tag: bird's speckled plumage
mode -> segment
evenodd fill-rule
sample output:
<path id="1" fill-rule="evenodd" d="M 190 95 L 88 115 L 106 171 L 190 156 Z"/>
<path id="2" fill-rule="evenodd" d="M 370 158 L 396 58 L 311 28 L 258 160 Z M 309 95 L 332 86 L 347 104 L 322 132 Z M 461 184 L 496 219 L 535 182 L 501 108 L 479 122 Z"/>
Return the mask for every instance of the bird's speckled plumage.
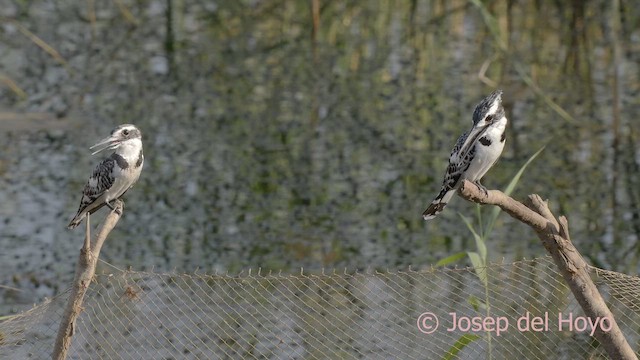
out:
<path id="1" fill-rule="evenodd" d="M 451 153 L 447 169 L 440 193 L 422 215 L 425 220 L 431 219 L 438 215 L 444 208 L 465 179 L 474 182 L 484 191 L 487 191 L 479 182 L 489 169 L 495 164 L 503 150 L 505 141 L 505 131 L 507 120 L 501 101 L 502 91 L 497 90 L 485 98 L 477 105 L 473 114 L 473 126 L 470 131 L 463 133 L 458 139 Z"/>
<path id="2" fill-rule="evenodd" d="M 84 188 L 78 211 L 67 227 L 71 229 L 77 227 L 85 217 L 87 213 L 92 214 L 103 206 L 120 197 L 135 184 L 139 177 L 144 163 L 141 132 L 134 125 L 126 124 L 117 127 L 112 131 L 111 135 L 92 147 L 97 149 L 94 154 L 106 149 L 116 149 L 112 154 L 97 165 Z"/>

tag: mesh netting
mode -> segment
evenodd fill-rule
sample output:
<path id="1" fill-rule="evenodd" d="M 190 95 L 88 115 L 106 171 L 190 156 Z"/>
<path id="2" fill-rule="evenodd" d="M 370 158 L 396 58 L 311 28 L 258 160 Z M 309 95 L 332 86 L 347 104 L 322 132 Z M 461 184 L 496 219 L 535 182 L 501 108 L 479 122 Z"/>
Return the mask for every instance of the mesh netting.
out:
<path id="1" fill-rule="evenodd" d="M 78 319 L 69 355 L 72 359 L 437 359 L 457 353 L 460 359 L 505 358 L 546 359 L 607 358 L 591 335 L 582 311 L 557 272 L 552 260 L 545 258 L 487 266 L 488 286 L 484 286 L 474 269 L 438 269 L 349 273 L 345 272 L 281 274 L 248 272 L 233 276 L 229 275 L 170 274 L 127 271 L 98 275 L 88 290 L 83 311 Z M 21 359 L 49 359 L 68 292 L 59 296 L 0 324 L 0 358 Z M 593 273 L 600 289 L 632 347 L 636 349 L 640 325 L 638 288 L 640 278 L 594 268 Z M 482 325 L 489 333 L 478 329 L 479 321 L 485 321 Z"/>

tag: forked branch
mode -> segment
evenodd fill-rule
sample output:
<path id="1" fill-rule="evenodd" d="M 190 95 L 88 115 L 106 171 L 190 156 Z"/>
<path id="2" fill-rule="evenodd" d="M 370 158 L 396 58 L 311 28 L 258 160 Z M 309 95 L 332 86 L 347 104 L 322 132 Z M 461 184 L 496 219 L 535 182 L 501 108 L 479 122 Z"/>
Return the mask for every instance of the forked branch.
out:
<path id="1" fill-rule="evenodd" d="M 604 331 L 597 326 L 594 336 L 606 350 L 611 359 L 637 359 L 601 295 L 590 277 L 588 265 L 578 251 L 573 245 L 570 239 L 567 219 L 563 216 L 556 219 L 550 210 L 546 201 L 536 194 L 529 195 L 526 205 L 519 202 L 497 190 L 491 190 L 486 194 L 479 190 L 475 184 L 465 181 L 460 189 L 459 194 L 465 199 L 472 202 L 499 206 L 504 211 L 514 218 L 530 226 L 537 234 L 544 246 L 553 258 L 562 275 L 587 317 L 593 319 L 606 317 L 611 322 L 611 331 Z"/>

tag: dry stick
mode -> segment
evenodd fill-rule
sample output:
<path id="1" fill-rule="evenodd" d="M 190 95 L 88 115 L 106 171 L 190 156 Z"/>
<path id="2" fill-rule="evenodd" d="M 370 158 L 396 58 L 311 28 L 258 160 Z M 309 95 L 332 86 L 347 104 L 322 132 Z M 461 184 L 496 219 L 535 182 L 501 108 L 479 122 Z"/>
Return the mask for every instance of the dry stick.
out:
<path id="1" fill-rule="evenodd" d="M 557 221 L 549 209 L 547 202 L 535 194 L 529 195 L 527 206 L 496 190 L 490 190 L 486 195 L 471 182 L 465 181 L 460 189 L 459 194 L 468 201 L 483 204 L 497 205 L 511 216 L 533 228 L 547 250 L 551 255 L 565 280 L 587 316 L 592 319 L 608 319 L 611 325 L 611 330 L 607 332 L 602 330 L 601 326 L 596 327 L 595 337 L 605 349 L 611 359 L 638 359 L 630 347 L 613 316 L 592 280 L 589 273 L 589 267 L 578 251 L 573 245 L 570 239 L 567 220 L 563 215 Z"/>
<path id="2" fill-rule="evenodd" d="M 95 241 L 91 245 L 89 230 L 89 216 L 87 216 L 87 227 L 85 241 L 79 256 L 72 290 L 57 334 L 56 341 L 52 356 L 52 359 L 59 360 L 65 360 L 70 347 L 76 320 L 82 310 L 83 299 L 95 273 L 96 264 L 98 260 L 102 245 L 121 217 L 124 205 L 123 201 L 117 200 L 115 210 L 111 211 L 107 217 Z"/>

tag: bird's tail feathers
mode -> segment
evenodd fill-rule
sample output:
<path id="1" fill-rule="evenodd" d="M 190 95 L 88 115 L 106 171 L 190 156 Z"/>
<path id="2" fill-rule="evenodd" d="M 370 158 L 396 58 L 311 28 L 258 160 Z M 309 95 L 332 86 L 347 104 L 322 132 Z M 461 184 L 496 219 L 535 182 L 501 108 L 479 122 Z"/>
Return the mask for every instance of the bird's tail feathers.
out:
<path id="1" fill-rule="evenodd" d="M 86 214 L 87 213 L 78 212 L 70 222 L 67 227 L 69 229 L 73 229 L 77 227 L 82 221 L 85 218 Z"/>
<path id="2" fill-rule="evenodd" d="M 432 202 L 428 208 L 424 211 L 422 216 L 424 220 L 429 220 L 435 218 L 438 214 L 442 212 L 454 194 L 457 189 L 451 189 L 443 188 L 440 193 Z"/>

